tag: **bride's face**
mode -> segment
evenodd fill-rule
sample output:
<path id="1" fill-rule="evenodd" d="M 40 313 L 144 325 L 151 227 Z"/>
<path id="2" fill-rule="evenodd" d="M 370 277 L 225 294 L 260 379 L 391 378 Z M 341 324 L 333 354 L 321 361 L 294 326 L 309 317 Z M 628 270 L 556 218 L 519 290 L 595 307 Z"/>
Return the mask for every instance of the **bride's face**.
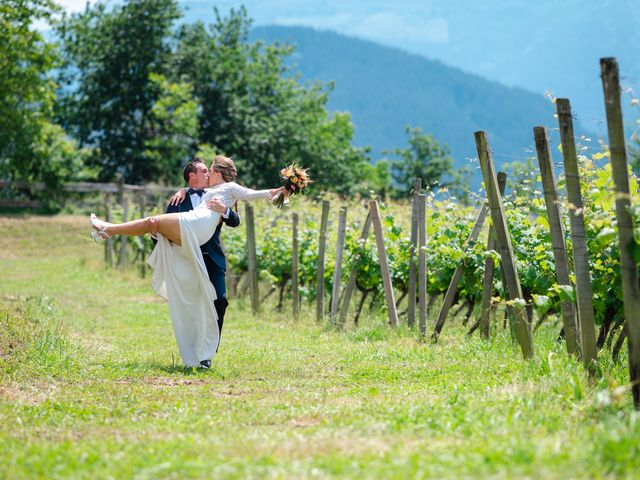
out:
<path id="1" fill-rule="evenodd" d="M 222 175 L 220 172 L 216 171 L 214 165 L 212 164 L 210 169 L 209 170 L 209 176 L 208 183 L 209 187 L 211 187 L 219 184 L 222 183 Z"/>

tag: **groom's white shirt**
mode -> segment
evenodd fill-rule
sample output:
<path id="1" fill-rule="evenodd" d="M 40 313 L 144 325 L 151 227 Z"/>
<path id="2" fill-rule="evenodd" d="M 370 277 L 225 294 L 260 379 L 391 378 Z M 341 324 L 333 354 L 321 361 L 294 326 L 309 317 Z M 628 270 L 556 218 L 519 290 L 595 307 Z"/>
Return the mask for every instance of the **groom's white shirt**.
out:
<path id="1" fill-rule="evenodd" d="M 191 203 L 193 207 L 194 208 L 198 207 L 200 204 L 202 200 L 202 196 L 204 195 L 199 195 L 195 193 L 191 194 L 190 195 Z"/>

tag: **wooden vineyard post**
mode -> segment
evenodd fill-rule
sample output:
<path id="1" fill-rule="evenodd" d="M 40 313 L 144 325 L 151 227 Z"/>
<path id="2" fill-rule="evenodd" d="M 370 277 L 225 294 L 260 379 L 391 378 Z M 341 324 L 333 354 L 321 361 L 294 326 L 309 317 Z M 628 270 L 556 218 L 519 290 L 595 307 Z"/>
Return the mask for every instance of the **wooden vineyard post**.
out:
<path id="1" fill-rule="evenodd" d="M 570 277 L 569 259 L 566 249 L 565 236 L 559 207 L 560 203 L 552 158 L 545 127 L 539 126 L 533 129 L 541 175 L 547 213 L 550 229 L 551 239 L 556 269 L 556 277 L 558 285 L 573 287 Z M 578 352 L 576 311 L 574 303 L 570 301 L 562 301 L 561 306 L 561 312 L 566 341 L 567 351 L 571 356 Z"/>
<path id="2" fill-rule="evenodd" d="M 460 262 L 456 267 L 447 290 L 444 297 L 443 303 L 440 309 L 432 336 L 432 338 L 436 343 L 443 327 L 452 304 L 464 271 L 464 263 Z M 476 241 L 478 237 L 489 211 L 487 205 L 483 204 L 478 213 L 471 232 L 465 244 L 465 247 Z"/>
<path id="3" fill-rule="evenodd" d="M 331 304 L 330 314 L 332 323 L 336 323 L 339 303 L 339 298 L 342 269 L 342 265 L 346 232 L 346 223 L 347 211 L 346 207 L 341 207 L 339 214 L 338 236 L 337 240 L 335 265 L 333 278 Z"/>
<path id="4" fill-rule="evenodd" d="M 330 205 L 328 201 L 322 201 L 322 212 L 319 238 L 317 267 L 316 284 L 317 297 L 316 300 L 316 320 L 319 321 L 324 317 L 324 285 L 325 264 L 326 240 Z"/>
<path id="5" fill-rule="evenodd" d="M 389 321 L 389 323 L 392 327 L 396 327 L 398 322 L 397 313 L 394 296 L 389 267 L 384 242 L 384 238 L 381 220 L 378 207 L 378 202 L 372 199 L 369 204 L 380 263 L 381 272 Z"/>
<path id="6" fill-rule="evenodd" d="M 350 272 L 348 283 L 345 289 L 341 307 L 340 310 L 339 321 L 341 325 L 344 325 L 347 316 L 352 295 L 356 287 L 357 273 L 357 268 L 354 267 Z M 360 239 L 365 242 L 368 237 L 372 221 L 371 220 L 371 212 L 369 211 L 363 226 Z"/>
<path id="7" fill-rule="evenodd" d="M 128 237 L 126 236 L 120 236 L 120 246 L 118 264 L 118 268 L 123 268 L 126 264 L 127 255 Z M 122 194 L 122 207 L 123 211 L 122 216 L 122 221 L 123 223 L 128 221 L 128 216 L 129 204 L 128 199 L 126 194 Z"/>
<path id="8" fill-rule="evenodd" d="M 493 280 L 495 269 L 495 263 L 492 257 L 487 257 L 485 261 L 483 279 L 483 290 L 481 303 L 480 330 L 481 337 L 485 339 L 490 339 L 490 321 L 492 301 L 493 291 Z M 495 250 L 495 243 L 493 231 L 491 226 L 487 242 L 487 250 Z"/>
<path id="9" fill-rule="evenodd" d="M 595 332 L 594 313 L 592 299 L 592 290 L 589 267 L 580 179 L 574 137 L 571 109 L 569 100 L 558 98 L 556 102 L 562 147 L 568 201 L 576 285 L 576 290 L 578 318 L 578 330 L 580 341 L 580 348 L 584 366 L 593 374 L 597 355 Z"/>
<path id="10" fill-rule="evenodd" d="M 506 282 L 506 289 L 509 293 L 509 298 L 513 305 L 512 311 L 515 316 L 514 320 L 515 334 L 525 358 L 530 358 L 534 356 L 534 349 L 530 325 L 526 317 L 525 306 L 510 238 L 502 205 L 502 201 L 498 189 L 497 180 L 492 157 L 485 131 L 478 131 L 474 133 L 486 191 L 493 224 L 496 234 L 497 243 L 501 258 L 501 269 L 504 273 Z"/>
<path id="11" fill-rule="evenodd" d="M 231 264 L 227 262 L 227 268 L 225 274 L 226 281 L 227 293 L 228 298 L 235 298 L 238 280 Z M 226 248 L 224 240 L 221 235 L 219 238 L 223 252 L 226 252 Z"/>
<path id="12" fill-rule="evenodd" d="M 416 302 L 416 247 L 418 243 L 419 198 L 418 197 L 421 191 L 421 178 L 415 178 L 413 185 L 412 210 L 411 219 L 411 229 L 409 263 L 409 286 L 408 299 L 407 322 L 409 327 L 412 328 L 415 322 Z"/>
<path id="13" fill-rule="evenodd" d="M 293 212 L 292 215 L 292 287 L 292 310 L 293 318 L 297 320 L 299 317 L 299 263 L 298 240 L 298 224 L 299 220 L 298 213 Z"/>
<path id="14" fill-rule="evenodd" d="M 249 282 L 251 303 L 252 311 L 254 315 L 259 312 L 259 301 L 258 278 L 256 251 L 255 229 L 254 220 L 254 211 L 252 206 L 248 204 L 245 205 L 246 229 L 247 254 L 248 266 L 248 276 Z"/>
<path id="15" fill-rule="evenodd" d="M 495 269 L 495 263 L 492 257 L 486 257 L 483 278 L 483 291 L 481 304 L 480 329 L 481 338 L 490 339 L 490 322 L 491 304 L 493 293 L 493 280 Z M 497 177 L 500 196 L 503 197 L 506 186 L 507 174 L 504 172 L 498 172 Z M 487 243 L 487 251 L 496 249 L 495 230 L 492 224 L 489 229 Z"/>
<path id="16" fill-rule="evenodd" d="M 636 263 L 633 258 L 631 248 L 634 243 L 633 221 L 629 212 L 630 202 L 630 193 L 624 131 L 620 101 L 620 91 L 618 66 L 616 58 L 602 58 L 600 62 L 605 102 L 613 178 L 615 185 L 615 198 L 621 261 L 621 276 L 624 304 L 624 312 L 628 336 L 629 368 L 634 404 L 636 409 L 640 409 L 640 289 Z"/>
<path id="17" fill-rule="evenodd" d="M 143 279 L 146 275 L 146 253 L 144 245 L 144 241 L 142 244 L 143 246 L 140 253 L 141 255 L 140 274 Z M 139 194 L 139 202 L 140 218 L 144 218 L 145 214 L 146 200 L 144 191 Z"/>
<path id="18" fill-rule="evenodd" d="M 113 267 L 114 257 L 113 239 L 110 237 L 105 240 L 105 261 L 108 266 Z M 112 203 L 111 205 L 112 198 L 110 192 L 105 192 L 105 222 L 112 222 Z"/>
<path id="19" fill-rule="evenodd" d="M 426 286 L 427 280 L 425 247 L 426 245 L 426 194 L 421 194 L 416 197 L 418 200 L 418 253 L 418 294 L 419 316 L 419 325 L 421 336 L 426 336 L 427 308 L 427 290 Z"/>

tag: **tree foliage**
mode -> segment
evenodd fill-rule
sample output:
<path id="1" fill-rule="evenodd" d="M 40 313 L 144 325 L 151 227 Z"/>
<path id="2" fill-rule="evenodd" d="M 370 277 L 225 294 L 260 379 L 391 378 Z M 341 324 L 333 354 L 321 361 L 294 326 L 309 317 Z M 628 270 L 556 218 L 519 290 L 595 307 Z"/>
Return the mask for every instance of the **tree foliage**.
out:
<path id="1" fill-rule="evenodd" d="M 207 27 L 201 22 L 180 26 L 174 36 L 172 27 L 180 15 L 175 0 L 130 0 L 107 11 L 106 4 L 99 3 L 83 12 L 64 19 L 59 29 L 66 66 L 62 78 L 64 82 L 59 111 L 64 125 L 82 144 L 96 146 L 95 164 L 101 167 L 101 179 L 110 179 L 119 171 L 129 183 L 153 180 L 170 182 L 199 144 L 208 145 L 215 150 L 233 157 L 244 182 L 256 187 L 267 187 L 279 183 L 278 173 L 283 166 L 294 161 L 311 169 L 315 189 L 352 193 L 363 180 L 368 162 L 364 151 L 351 146 L 353 127 L 347 114 L 329 115 L 325 108 L 331 87 L 318 84 L 302 85 L 288 71 L 283 60 L 293 49 L 275 44 L 249 43 L 248 34 L 251 23 L 244 8 L 232 11 L 224 18 L 215 10 L 215 22 Z"/>
<path id="2" fill-rule="evenodd" d="M 64 18 L 57 30 L 61 42 L 65 65 L 61 78 L 63 88 L 60 93 L 59 116 L 63 126 L 83 144 L 97 148 L 93 162 L 100 167 L 100 177 L 105 180 L 112 179 L 116 173 L 122 173 L 127 182 L 142 182 L 163 177 L 162 164 L 149 162 L 148 151 L 157 132 L 153 109 L 162 94 L 152 79 L 152 74 L 162 74 L 171 51 L 169 41 L 174 21 L 180 17 L 176 0 L 130 0 L 107 11 L 107 3 L 97 3 L 83 12 Z"/>
<path id="3" fill-rule="evenodd" d="M 393 187 L 390 169 L 390 160 L 381 160 L 373 164 L 367 164 L 364 170 L 364 176 L 362 188 L 363 191 L 360 193 L 365 193 L 366 190 L 383 199 L 393 192 Z"/>
<path id="4" fill-rule="evenodd" d="M 185 83 L 171 83 L 162 75 L 151 73 L 150 78 L 153 97 L 157 99 L 152 106 L 149 118 L 149 127 L 150 135 L 145 138 L 143 157 L 159 171 L 157 180 L 167 183 L 181 183 L 181 167 L 188 162 L 195 146 L 198 133 L 198 105 L 193 97 L 191 84 Z"/>
<path id="5" fill-rule="evenodd" d="M 57 7 L 50 0 L 8 1 L 2 3 L 0 94 L 0 163 L 3 178 L 36 179 L 39 172 L 51 178 L 53 166 L 59 166 L 57 182 L 75 176 L 110 181 L 119 173 L 130 183 L 156 182 L 175 183 L 182 165 L 200 148 L 233 156 L 243 182 L 257 188 L 277 185 L 280 168 L 294 162 L 308 168 L 314 180 L 313 189 L 319 193 L 327 190 L 346 195 L 373 190 L 383 196 L 392 189 L 387 161 L 370 166 L 367 149 L 353 147 L 354 126 L 348 113 L 327 113 L 327 102 L 334 85 L 318 83 L 303 84 L 287 63 L 294 47 L 249 41 L 250 20 L 245 9 L 232 10 L 223 18 L 215 8 L 215 23 L 175 26 L 181 15 L 176 0 L 126 0 L 120 4 L 100 2 L 87 6 L 82 13 L 63 15 L 55 30 L 60 47 L 60 56 L 31 26 L 34 21 L 49 18 Z M 412 131 L 411 155 L 422 159 L 421 138 Z M 53 157 L 52 144 L 66 145 L 63 156 Z M 57 84 L 48 76 L 55 66 L 58 73 Z M 78 151 L 72 160 L 66 147 L 75 146 Z M 64 130 L 57 129 L 51 117 L 55 102 L 55 119 Z M 434 140 L 433 159 L 442 153 Z"/>
<path id="6" fill-rule="evenodd" d="M 233 157 L 245 182 L 258 187 L 271 186 L 278 182 L 278 172 L 286 164 L 296 162 L 309 168 L 314 178 L 314 188 L 333 190 L 345 194 L 352 193 L 363 178 L 367 159 L 363 150 L 352 147 L 353 129 L 350 117 L 345 114 L 329 115 L 326 110 L 327 97 L 332 87 L 318 84 L 303 86 L 291 74 L 283 61 L 293 48 L 277 44 L 265 45 L 261 42 L 249 43 L 248 38 L 251 23 L 245 9 L 230 10 L 228 17 L 223 18 L 216 9 L 216 22 L 208 27 L 201 22 L 182 26 L 177 35 L 178 41 L 172 71 L 180 79 L 188 79 L 193 82 L 195 94 L 201 105 L 199 142 L 209 144 Z"/>
<path id="7" fill-rule="evenodd" d="M 452 174 L 452 159 L 446 146 L 440 145 L 432 135 L 424 134 L 420 128 L 407 126 L 406 131 L 408 138 L 408 147 L 395 149 L 388 152 L 393 154 L 397 157 L 391 161 L 391 174 L 396 184 L 397 192 L 400 196 L 410 195 L 414 178 L 421 178 L 423 187 L 433 189 L 443 184 L 442 180 L 444 176 Z"/>
<path id="8" fill-rule="evenodd" d="M 57 65 L 57 57 L 54 47 L 44 39 L 34 27 L 36 21 L 49 20 L 57 9 L 52 0 L 3 0 L 0 4 L 0 178 L 27 180 L 38 176 L 38 171 L 43 159 L 38 151 L 39 146 L 47 134 L 48 122 L 55 97 L 55 84 L 47 74 Z"/>

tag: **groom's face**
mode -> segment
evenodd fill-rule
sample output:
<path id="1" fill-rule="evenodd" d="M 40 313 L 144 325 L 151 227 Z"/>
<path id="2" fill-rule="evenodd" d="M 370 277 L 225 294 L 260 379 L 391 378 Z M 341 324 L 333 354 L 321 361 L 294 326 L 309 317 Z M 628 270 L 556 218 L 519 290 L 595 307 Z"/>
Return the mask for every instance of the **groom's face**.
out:
<path id="1" fill-rule="evenodd" d="M 207 187 L 209 182 L 209 173 L 207 168 L 204 163 L 198 163 L 196 166 L 196 170 L 191 175 L 191 180 L 189 183 L 190 187 L 198 189 Z"/>

